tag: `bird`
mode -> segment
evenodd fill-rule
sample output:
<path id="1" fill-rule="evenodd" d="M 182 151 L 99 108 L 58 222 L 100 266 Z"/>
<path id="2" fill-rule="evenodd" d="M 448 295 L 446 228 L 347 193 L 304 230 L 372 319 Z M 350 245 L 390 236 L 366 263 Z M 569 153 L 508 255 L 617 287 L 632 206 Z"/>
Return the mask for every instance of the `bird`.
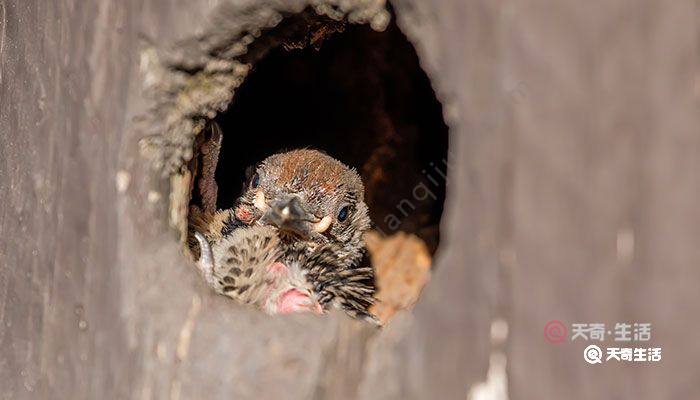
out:
<path id="1" fill-rule="evenodd" d="M 252 304 L 271 314 L 305 311 L 323 313 L 332 307 L 340 308 L 353 317 L 377 323 L 378 319 L 368 311 L 375 300 L 374 268 L 366 263 L 363 235 L 371 225 L 367 206 L 364 201 L 364 187 L 356 171 L 326 154 L 317 150 L 301 149 L 272 155 L 248 171 L 244 190 L 232 209 L 221 210 L 212 215 L 199 212 L 193 213 L 193 234 L 201 249 L 198 265 L 208 284 L 220 293 L 246 304 Z"/>
<path id="2" fill-rule="evenodd" d="M 333 243 L 337 245 L 337 256 L 341 263 L 351 266 L 357 265 L 365 252 L 363 235 L 371 226 L 368 209 L 364 199 L 364 187 L 358 172 L 319 150 L 301 149 L 271 155 L 254 168 L 249 169 L 246 187 L 235 205 L 234 213 L 236 220 L 246 225 L 257 223 L 276 226 L 283 236 L 307 243 L 309 250 L 320 244 Z"/>
<path id="3" fill-rule="evenodd" d="M 194 235 L 199 244 L 201 253 L 197 265 L 206 283 L 216 291 L 243 304 L 252 305 L 271 315 L 301 312 L 325 313 L 331 306 L 340 308 L 353 317 L 379 324 L 379 320 L 368 310 L 374 303 L 374 272 L 371 266 L 343 268 L 337 264 L 335 244 L 325 244 L 307 254 L 302 246 L 286 245 L 280 240 L 275 228 L 267 226 L 253 226 L 238 229 L 211 244 L 201 233 L 195 231 Z"/>
<path id="4" fill-rule="evenodd" d="M 322 308 L 305 277 L 305 273 L 297 263 L 280 262 L 283 250 L 278 237 L 271 226 L 256 226 L 238 229 L 210 244 L 201 232 L 193 233 L 200 246 L 200 256 L 197 265 L 206 283 L 216 291 L 241 303 L 255 306 L 269 314 L 284 314 L 303 311 L 322 313 Z"/>

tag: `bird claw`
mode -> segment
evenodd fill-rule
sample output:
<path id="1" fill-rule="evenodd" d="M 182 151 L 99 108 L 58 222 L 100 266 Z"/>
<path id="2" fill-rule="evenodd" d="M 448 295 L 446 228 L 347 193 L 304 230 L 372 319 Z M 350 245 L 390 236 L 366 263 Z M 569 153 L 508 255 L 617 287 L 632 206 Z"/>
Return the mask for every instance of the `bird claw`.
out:
<path id="1" fill-rule="evenodd" d="M 199 232 L 194 231 L 194 235 L 199 244 L 200 248 L 200 257 L 196 264 L 200 272 L 206 281 L 210 286 L 214 286 L 214 261 L 212 251 L 210 245 L 204 236 Z"/>

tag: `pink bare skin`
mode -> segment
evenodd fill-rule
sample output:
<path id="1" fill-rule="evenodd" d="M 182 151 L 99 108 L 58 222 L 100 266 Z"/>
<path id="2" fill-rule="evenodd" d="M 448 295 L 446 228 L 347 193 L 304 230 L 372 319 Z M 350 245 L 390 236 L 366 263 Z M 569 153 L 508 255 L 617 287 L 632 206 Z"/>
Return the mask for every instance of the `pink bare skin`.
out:
<path id="1" fill-rule="evenodd" d="M 323 310 L 319 303 L 314 299 L 308 291 L 301 290 L 293 285 L 290 269 L 283 263 L 279 262 L 275 262 L 268 267 L 268 272 L 274 277 L 268 291 L 269 295 L 265 309 L 271 314 L 289 314 L 299 312 L 311 312 L 317 314 L 323 314 Z"/>
<path id="2" fill-rule="evenodd" d="M 282 294 L 277 301 L 277 312 L 280 314 L 287 314 L 297 312 L 312 312 L 316 314 L 321 314 L 323 313 L 320 305 L 314 301 L 307 295 L 296 289 L 290 289 Z"/>

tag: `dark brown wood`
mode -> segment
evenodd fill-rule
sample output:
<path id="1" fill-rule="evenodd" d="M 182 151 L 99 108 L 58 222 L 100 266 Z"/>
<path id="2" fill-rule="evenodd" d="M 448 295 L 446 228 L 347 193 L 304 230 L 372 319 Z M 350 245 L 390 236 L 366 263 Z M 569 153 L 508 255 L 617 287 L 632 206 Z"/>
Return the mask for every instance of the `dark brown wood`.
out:
<path id="1" fill-rule="evenodd" d="M 153 171 L 139 152 L 140 133 L 132 121 L 150 105 L 141 92 L 147 69 L 140 51 L 150 45 L 160 50 L 204 32 L 216 3 L 251 4 L 247 1 L 136 1 L 0 0 L 0 399 L 122 398 L 127 399 L 425 398 L 464 399 L 474 385 L 485 380 L 492 352 L 506 355 L 508 392 L 511 399 L 699 398 L 696 367 L 700 346 L 693 337 L 700 326 L 700 251 L 700 136 L 697 1 L 651 2 L 616 0 L 598 4 L 576 1 L 397 0 L 392 3 L 401 28 L 413 42 L 442 104 L 451 135 L 448 197 L 433 277 L 412 313 L 400 313 L 387 328 L 376 332 L 336 314 L 322 320 L 311 316 L 272 318 L 237 307 L 210 292 L 198 279 L 169 224 L 169 181 Z M 579 322 L 652 322 L 652 345 L 664 348 L 661 364 L 589 366 L 582 361 L 583 342 L 549 345 L 541 335 L 546 321 Z M 492 347 L 489 329 L 498 317 L 509 325 L 507 344 Z M 267 5 L 301 12 L 306 1 L 262 2 Z"/>

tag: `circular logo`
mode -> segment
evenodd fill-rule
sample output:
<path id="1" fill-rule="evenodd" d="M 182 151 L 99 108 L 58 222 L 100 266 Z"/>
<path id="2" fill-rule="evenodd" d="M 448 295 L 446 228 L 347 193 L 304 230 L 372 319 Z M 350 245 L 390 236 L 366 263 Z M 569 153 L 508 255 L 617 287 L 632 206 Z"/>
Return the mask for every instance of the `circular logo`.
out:
<path id="1" fill-rule="evenodd" d="M 551 343 L 561 343 L 565 341 L 567 337 L 568 333 L 567 329 L 565 324 L 560 321 L 556 320 L 552 320 L 547 323 L 544 328 L 544 336 L 547 341 Z"/>
<path id="2" fill-rule="evenodd" d="M 602 363 L 602 358 L 603 354 L 601 348 L 596 345 L 590 345 L 584 349 L 584 360 L 590 364 L 595 364 Z"/>

